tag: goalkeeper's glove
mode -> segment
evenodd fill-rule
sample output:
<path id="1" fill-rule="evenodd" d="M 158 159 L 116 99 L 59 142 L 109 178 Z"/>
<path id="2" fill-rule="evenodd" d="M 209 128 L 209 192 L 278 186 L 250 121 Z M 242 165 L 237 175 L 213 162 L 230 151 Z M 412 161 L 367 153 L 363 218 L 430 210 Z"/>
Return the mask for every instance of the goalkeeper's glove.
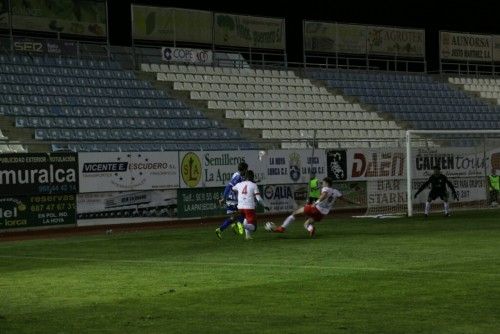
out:
<path id="1" fill-rule="evenodd" d="M 457 202 L 458 200 L 459 202 L 459 198 L 457 193 L 455 193 L 457 192 L 453 193 L 453 195 Z"/>

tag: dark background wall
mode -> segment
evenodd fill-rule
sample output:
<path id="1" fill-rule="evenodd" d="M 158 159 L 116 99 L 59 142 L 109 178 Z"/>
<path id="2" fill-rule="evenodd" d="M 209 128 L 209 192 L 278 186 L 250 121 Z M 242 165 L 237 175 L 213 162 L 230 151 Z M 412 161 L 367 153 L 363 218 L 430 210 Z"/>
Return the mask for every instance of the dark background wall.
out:
<path id="1" fill-rule="evenodd" d="M 130 7 L 131 3 L 216 11 L 221 12 L 282 17 L 286 17 L 287 47 L 289 61 L 302 62 L 302 19 L 309 19 L 353 23 L 388 25 L 407 27 L 424 28 L 426 32 L 426 50 L 429 70 L 436 70 L 438 66 L 438 30 L 445 30 L 500 34 L 500 2 L 497 6 L 495 1 L 397 1 L 351 1 L 347 0 L 339 1 L 303 1 L 291 0 L 279 2 L 275 1 L 250 1 L 212 2 L 145 0 L 138 1 L 128 0 L 109 0 L 110 33 L 111 45 L 130 45 L 131 41 L 130 30 Z"/>

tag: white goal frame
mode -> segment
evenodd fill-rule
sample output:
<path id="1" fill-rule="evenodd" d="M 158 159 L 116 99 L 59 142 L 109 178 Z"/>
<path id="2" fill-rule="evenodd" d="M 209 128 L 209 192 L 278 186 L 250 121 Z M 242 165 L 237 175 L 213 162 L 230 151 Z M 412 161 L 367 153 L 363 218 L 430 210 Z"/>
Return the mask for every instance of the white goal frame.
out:
<path id="1" fill-rule="evenodd" d="M 464 134 L 481 135 L 494 134 L 500 137 L 500 130 L 406 130 L 406 171 L 407 209 L 407 213 L 408 217 L 413 217 L 413 207 L 412 184 L 412 149 L 411 145 L 412 135 L 425 134 Z"/>

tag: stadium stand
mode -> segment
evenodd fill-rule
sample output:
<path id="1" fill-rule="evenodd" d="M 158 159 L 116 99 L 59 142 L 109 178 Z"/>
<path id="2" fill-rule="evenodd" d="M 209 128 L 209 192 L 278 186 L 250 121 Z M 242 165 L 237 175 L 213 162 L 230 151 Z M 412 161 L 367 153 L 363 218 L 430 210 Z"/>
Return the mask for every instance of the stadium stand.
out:
<path id="1" fill-rule="evenodd" d="M 349 71 L 308 70 L 308 74 L 311 78 L 322 80 L 332 88 L 340 89 L 347 95 L 356 97 L 365 104 L 373 105 L 377 110 L 392 114 L 395 120 L 407 122 L 409 128 L 420 129 L 495 129 L 500 127 L 500 115 L 498 107 L 490 105 L 485 101 L 472 97 L 465 92 L 444 82 L 439 82 L 429 75 L 423 74 L 394 73 L 380 72 Z M 451 78 L 450 82 L 462 82 L 462 78 Z M 471 80 L 471 87 L 480 87 L 473 85 Z"/>
<path id="2" fill-rule="evenodd" d="M 449 77 L 448 79 L 449 83 L 453 84 L 466 91 L 471 92 L 479 95 L 477 96 L 483 99 L 486 99 L 490 102 L 495 105 L 500 105 L 500 79 L 492 78 L 481 78 L 459 77 Z"/>
<path id="3" fill-rule="evenodd" d="M 373 147 L 379 139 L 392 140 L 404 136 L 402 128 L 392 120 L 385 119 L 375 112 L 364 110 L 359 103 L 348 102 L 342 95 L 330 93 L 325 87 L 316 85 L 306 78 L 299 77 L 292 71 L 263 69 L 218 67 L 187 65 L 142 63 L 141 71 L 155 73 L 159 81 L 170 82 L 175 90 L 188 91 L 193 101 L 204 101 L 209 109 L 221 110 L 226 118 L 241 120 L 244 129 L 256 129 L 260 131 L 262 138 L 273 140 L 277 139 L 282 140 L 282 148 L 295 148 L 308 147 L 308 139 L 317 138 L 319 147 L 334 147 L 367 146 L 361 141 L 371 139 Z M 387 146 L 387 142 L 381 145 Z"/>
<path id="4" fill-rule="evenodd" d="M 121 69 L 118 63 L 114 62 L 64 58 L 36 57 L 0 54 L 0 115 L 11 118 L 17 128 L 32 128 L 34 139 L 52 143 L 52 151 L 71 149 L 75 151 L 123 151 L 138 150 L 145 151 L 243 148 L 250 148 L 256 146 L 243 139 L 237 131 L 223 127 L 217 121 L 206 118 L 201 111 L 190 108 L 180 101 L 170 97 L 163 91 L 154 89 L 149 82 L 137 79 L 134 72 Z M 20 145 L 9 145 L 8 150 L 26 150 Z M 133 141 L 138 143 L 124 144 L 123 141 Z"/>
<path id="5" fill-rule="evenodd" d="M 308 69 L 303 72 L 286 70 L 249 68 L 238 57 L 238 68 L 228 67 L 146 63 L 141 64 L 141 72 L 154 74 L 155 82 L 169 83 L 174 91 L 188 92 L 190 98 L 181 100 L 172 96 L 167 90 L 158 89 L 150 82 L 141 79 L 132 71 L 122 69 L 117 62 L 64 58 L 36 57 L 21 55 L 0 54 L 0 115 L 13 123 L 16 129 L 27 129 L 38 142 L 51 143 L 51 150 L 96 151 L 148 151 L 210 149 L 250 149 L 259 146 L 247 135 L 254 130 L 263 141 L 278 141 L 282 148 L 300 148 L 311 147 L 314 140 L 319 148 L 377 147 L 400 145 L 406 128 L 421 129 L 495 129 L 500 127 L 500 79 L 452 77 L 446 83 L 428 74 L 344 70 Z M 6 141 L 19 138 L 5 135 L 4 124 L 0 122 L 0 152 L 26 152 L 27 146 Z M 206 110 L 218 112 L 224 119 L 236 121 L 239 126 L 232 127 L 208 116 Z"/>

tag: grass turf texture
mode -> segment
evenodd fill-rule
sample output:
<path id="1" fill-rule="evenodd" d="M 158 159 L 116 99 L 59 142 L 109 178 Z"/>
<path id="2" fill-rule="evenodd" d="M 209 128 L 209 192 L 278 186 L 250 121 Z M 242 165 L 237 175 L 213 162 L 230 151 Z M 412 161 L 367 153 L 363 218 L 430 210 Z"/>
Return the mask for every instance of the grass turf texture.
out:
<path id="1" fill-rule="evenodd" d="M 222 240 L 217 240 L 212 228 L 173 229 L 106 235 L 70 237 L 65 239 L 20 241 L 0 243 L 0 333 L 77 333 L 88 332 L 113 333 L 500 333 L 500 222 L 497 211 L 481 213 L 459 213 L 447 219 L 435 214 L 426 221 L 422 218 L 404 219 L 335 219 L 321 222 L 315 240 L 309 240 L 299 219 L 285 235 L 266 233 L 261 225 L 253 241 L 244 241 L 227 230 Z"/>

